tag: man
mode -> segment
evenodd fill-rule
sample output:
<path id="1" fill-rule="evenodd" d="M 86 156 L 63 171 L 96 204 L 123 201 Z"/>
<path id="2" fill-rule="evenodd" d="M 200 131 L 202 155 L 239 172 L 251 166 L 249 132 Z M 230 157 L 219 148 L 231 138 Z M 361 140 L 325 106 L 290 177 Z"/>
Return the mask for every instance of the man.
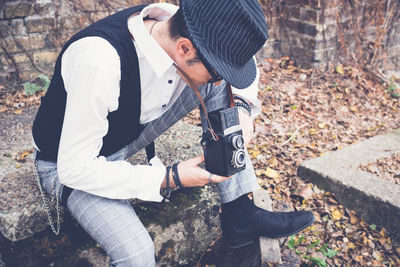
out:
<path id="1" fill-rule="evenodd" d="M 186 83 L 198 88 L 209 112 L 227 106 L 229 98 L 225 83 L 230 83 L 234 88 L 240 108 L 240 118 L 245 138 L 248 143 L 252 129 L 251 115 L 258 115 L 260 108 L 257 93 L 258 74 L 253 57 L 267 39 L 267 28 L 261 8 L 256 0 L 237 1 L 225 0 L 182 0 L 179 8 L 169 4 L 157 4 L 133 7 L 119 12 L 92 25 L 73 36 L 66 44 L 57 60 L 53 77 L 47 93 L 43 99 L 33 126 L 33 134 L 36 150 L 36 166 L 40 177 L 39 188 L 56 197 L 65 199 L 68 209 L 78 222 L 102 247 L 110 257 L 112 266 L 154 266 L 154 248 L 151 238 L 135 213 L 128 199 L 137 198 L 147 201 L 161 201 L 160 188 L 165 188 L 169 191 L 180 183 L 184 187 L 203 186 L 208 183 L 217 183 L 222 203 L 221 223 L 224 237 L 229 246 L 238 247 L 248 244 L 261 235 L 274 237 L 287 236 L 302 230 L 314 221 L 312 213 L 304 211 L 286 213 L 270 212 L 255 207 L 247 195 L 259 187 L 251 163 L 247 154 L 246 169 L 230 177 L 215 175 L 197 166 L 205 159 L 201 156 L 179 163 L 174 169 L 164 166 L 156 156 L 148 165 L 132 165 L 124 160 L 147 145 L 199 104 L 196 94 Z M 202 113 L 203 130 L 207 130 L 207 123 Z"/>

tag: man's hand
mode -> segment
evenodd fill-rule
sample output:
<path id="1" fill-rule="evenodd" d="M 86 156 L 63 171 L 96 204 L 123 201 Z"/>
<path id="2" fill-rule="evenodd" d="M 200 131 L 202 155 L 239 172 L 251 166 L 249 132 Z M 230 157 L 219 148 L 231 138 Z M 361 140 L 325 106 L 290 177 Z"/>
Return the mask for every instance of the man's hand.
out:
<path id="1" fill-rule="evenodd" d="M 203 186 L 209 183 L 210 173 L 206 170 L 197 166 L 204 161 L 204 155 L 201 155 L 182 162 L 178 164 L 178 171 L 179 177 L 181 182 L 184 187 L 192 187 Z M 230 178 L 232 177 L 225 177 L 214 174 L 213 173 L 211 177 L 213 183 L 218 183 Z M 172 170 L 170 176 L 170 184 L 172 188 L 176 186 L 172 178 Z M 164 188 L 166 187 L 166 183 L 165 178 L 161 187 Z"/>
<path id="2" fill-rule="evenodd" d="M 239 112 L 238 110 L 239 115 L 239 119 L 243 134 L 243 136 L 245 143 L 245 148 L 248 145 L 252 137 L 254 130 L 253 120 L 249 114 L 245 111 L 239 108 Z"/>

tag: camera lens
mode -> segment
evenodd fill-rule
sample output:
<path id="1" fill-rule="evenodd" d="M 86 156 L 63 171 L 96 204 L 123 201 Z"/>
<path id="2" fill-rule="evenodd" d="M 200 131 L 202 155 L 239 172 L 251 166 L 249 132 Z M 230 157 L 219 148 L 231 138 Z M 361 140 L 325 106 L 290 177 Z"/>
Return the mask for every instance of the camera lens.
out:
<path id="1" fill-rule="evenodd" d="M 235 151 L 234 151 L 232 159 L 232 163 L 235 168 L 239 168 L 245 165 L 245 161 L 246 161 L 245 157 L 245 153 L 244 149 L 239 149 Z"/>
<path id="2" fill-rule="evenodd" d="M 242 135 L 235 135 L 233 136 L 232 136 L 231 140 L 232 146 L 236 149 L 242 149 L 244 146 L 244 140 Z"/>

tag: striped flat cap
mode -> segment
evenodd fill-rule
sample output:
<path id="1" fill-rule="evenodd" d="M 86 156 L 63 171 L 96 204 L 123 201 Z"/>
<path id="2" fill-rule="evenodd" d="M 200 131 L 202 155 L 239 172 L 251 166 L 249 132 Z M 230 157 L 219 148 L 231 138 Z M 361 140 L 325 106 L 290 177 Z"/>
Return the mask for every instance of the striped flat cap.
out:
<path id="1" fill-rule="evenodd" d="M 256 76 L 256 65 L 253 59 L 254 54 L 262 47 L 268 37 L 268 31 L 263 12 L 257 0 L 181 0 L 180 4 L 188 32 L 191 40 L 196 48 L 211 67 L 227 81 L 235 87 L 240 89 L 245 88 L 252 84 Z"/>

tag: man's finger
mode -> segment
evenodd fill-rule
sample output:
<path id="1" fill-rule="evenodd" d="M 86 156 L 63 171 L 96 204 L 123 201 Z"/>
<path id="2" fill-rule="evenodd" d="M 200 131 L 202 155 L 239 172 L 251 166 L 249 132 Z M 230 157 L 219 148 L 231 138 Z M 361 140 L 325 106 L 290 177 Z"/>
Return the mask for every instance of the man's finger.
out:
<path id="1" fill-rule="evenodd" d="M 212 182 L 214 183 L 218 183 L 231 178 L 233 176 L 226 177 L 213 174 L 212 177 Z"/>

